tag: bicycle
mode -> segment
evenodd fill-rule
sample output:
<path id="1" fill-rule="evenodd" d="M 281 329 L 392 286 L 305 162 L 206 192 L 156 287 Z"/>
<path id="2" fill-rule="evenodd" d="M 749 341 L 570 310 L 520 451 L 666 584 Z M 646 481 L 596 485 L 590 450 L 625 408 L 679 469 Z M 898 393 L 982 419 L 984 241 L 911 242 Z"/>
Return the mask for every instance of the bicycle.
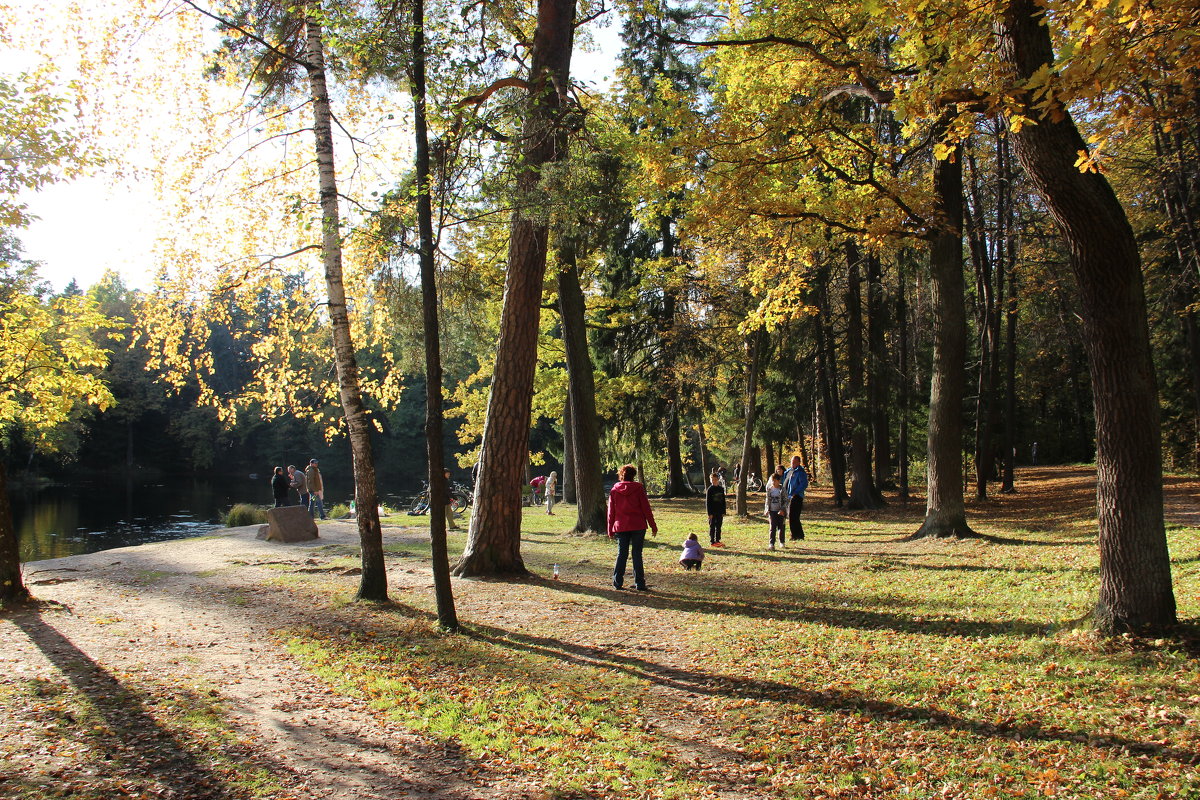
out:
<path id="1" fill-rule="evenodd" d="M 465 486 L 456 482 L 451 482 L 450 501 L 452 510 L 456 513 L 470 505 L 471 499 L 471 491 Z M 422 481 L 422 488 L 420 492 L 413 500 L 410 507 L 409 516 L 415 516 L 427 514 L 430 504 L 430 494 L 428 481 Z"/>

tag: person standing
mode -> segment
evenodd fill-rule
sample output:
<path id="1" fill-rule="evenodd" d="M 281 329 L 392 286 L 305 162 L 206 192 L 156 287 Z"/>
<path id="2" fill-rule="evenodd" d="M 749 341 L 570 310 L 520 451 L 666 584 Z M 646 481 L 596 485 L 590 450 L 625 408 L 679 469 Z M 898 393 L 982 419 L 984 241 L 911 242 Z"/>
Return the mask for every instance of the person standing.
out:
<path id="1" fill-rule="evenodd" d="M 276 466 L 271 481 L 272 492 L 274 500 L 274 507 L 279 508 L 287 505 L 288 496 L 290 487 L 289 481 L 281 466 Z"/>
<path id="2" fill-rule="evenodd" d="M 804 495 L 809 483 L 809 476 L 802 464 L 799 456 L 793 456 L 790 469 L 785 473 L 783 484 L 784 493 L 786 500 L 791 540 L 801 540 L 805 538 L 801 520 L 801 515 L 803 508 Z"/>
<path id="3" fill-rule="evenodd" d="M 309 510 L 314 517 L 319 514 L 320 519 L 325 520 L 326 516 L 323 503 L 323 480 L 318 466 L 318 462 L 315 458 L 310 460 L 309 464 L 305 471 L 305 476 L 309 492 Z"/>
<path id="4" fill-rule="evenodd" d="M 544 487 L 544 495 L 547 514 L 554 515 L 552 510 L 556 500 L 557 482 L 557 475 L 556 471 L 552 471 Z"/>
<path id="5" fill-rule="evenodd" d="M 714 471 L 710 474 L 710 485 L 706 492 L 706 510 L 709 522 L 710 547 L 726 547 L 721 541 L 721 536 L 724 517 L 727 513 L 727 497 L 718 472 Z"/>
<path id="6" fill-rule="evenodd" d="M 447 530 L 457 530 L 458 528 L 455 519 L 454 502 L 451 490 L 451 473 L 449 468 L 445 468 L 443 472 L 443 486 L 446 500 L 445 513 L 446 524 Z"/>
<path id="7" fill-rule="evenodd" d="M 299 504 L 308 508 L 309 504 L 309 497 L 307 483 L 304 472 L 299 470 L 293 465 L 288 465 L 289 486 L 297 491 L 299 499 Z"/>
<path id="8" fill-rule="evenodd" d="M 770 549 L 775 550 L 776 533 L 781 547 L 785 546 L 786 533 L 784 519 L 784 508 L 787 503 L 780 480 L 777 475 L 771 475 L 769 484 L 766 488 L 765 493 L 764 510 L 770 522 Z"/>
<path id="9" fill-rule="evenodd" d="M 617 539 L 618 549 L 612 580 L 613 587 L 619 590 L 623 588 L 624 576 L 627 561 L 631 555 L 635 587 L 639 591 L 649 591 L 645 579 L 642 555 L 647 527 L 657 536 L 657 528 L 644 486 L 635 480 L 637 469 L 634 465 L 626 464 L 618 470 L 619 481 L 610 490 L 607 511 L 607 527 L 608 537 Z"/>

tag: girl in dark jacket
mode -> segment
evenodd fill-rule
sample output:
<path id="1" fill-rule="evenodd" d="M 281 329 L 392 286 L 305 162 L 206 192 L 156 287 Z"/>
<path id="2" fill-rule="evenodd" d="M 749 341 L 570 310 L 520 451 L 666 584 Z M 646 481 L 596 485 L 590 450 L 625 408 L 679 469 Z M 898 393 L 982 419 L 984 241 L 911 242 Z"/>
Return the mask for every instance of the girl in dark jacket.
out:
<path id="1" fill-rule="evenodd" d="M 610 491 L 607 513 L 608 537 L 617 539 L 618 551 L 612 581 L 614 588 L 622 590 L 627 559 L 632 552 L 632 562 L 635 586 L 638 591 L 647 591 L 643 565 L 642 553 L 647 527 L 657 536 L 657 527 L 643 484 L 633 480 L 637 473 L 636 466 L 624 465 L 618 471 L 619 481 Z"/>

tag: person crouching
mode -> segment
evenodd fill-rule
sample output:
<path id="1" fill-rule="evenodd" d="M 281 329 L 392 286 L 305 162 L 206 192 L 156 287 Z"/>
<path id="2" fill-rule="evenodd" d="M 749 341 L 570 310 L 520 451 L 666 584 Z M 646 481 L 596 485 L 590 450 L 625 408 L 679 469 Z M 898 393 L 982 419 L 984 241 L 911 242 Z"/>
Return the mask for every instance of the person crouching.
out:
<path id="1" fill-rule="evenodd" d="M 680 559 L 680 564 L 687 570 L 700 570 L 704 556 L 704 552 L 698 540 L 697 534 L 691 533 L 682 545 L 683 550 Z"/>

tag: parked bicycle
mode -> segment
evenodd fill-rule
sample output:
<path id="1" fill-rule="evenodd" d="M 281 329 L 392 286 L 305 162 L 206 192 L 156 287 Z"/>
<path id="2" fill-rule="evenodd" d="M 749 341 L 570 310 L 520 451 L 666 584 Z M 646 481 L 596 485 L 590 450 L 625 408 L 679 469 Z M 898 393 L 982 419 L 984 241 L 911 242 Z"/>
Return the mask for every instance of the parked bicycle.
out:
<path id="1" fill-rule="evenodd" d="M 450 489 L 450 502 L 452 510 L 457 513 L 471 504 L 472 493 L 469 487 L 457 482 L 452 482 Z M 408 513 L 413 516 L 422 515 L 428 512 L 430 503 L 429 481 L 422 481 L 422 487 L 420 492 L 413 500 Z"/>

